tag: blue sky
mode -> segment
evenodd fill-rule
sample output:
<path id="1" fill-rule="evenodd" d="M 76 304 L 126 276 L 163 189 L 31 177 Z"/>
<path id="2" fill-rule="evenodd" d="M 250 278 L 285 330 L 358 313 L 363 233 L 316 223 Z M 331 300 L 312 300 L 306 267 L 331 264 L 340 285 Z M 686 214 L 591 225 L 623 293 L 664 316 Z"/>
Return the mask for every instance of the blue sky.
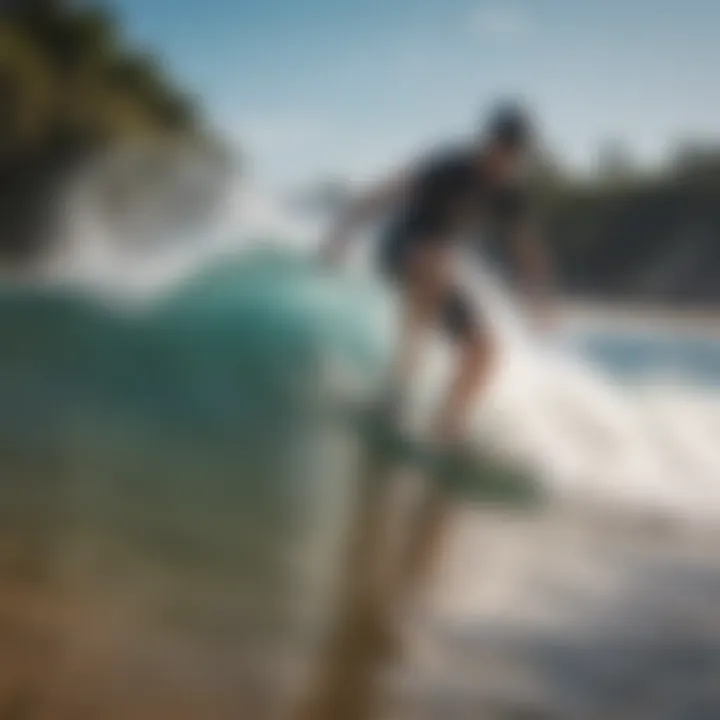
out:
<path id="1" fill-rule="evenodd" d="M 375 175 L 429 142 L 471 131 L 480 112 L 496 97 L 522 95 L 534 105 L 550 143 L 574 165 L 587 165 L 600 141 L 617 138 L 626 143 L 641 160 L 651 161 L 661 156 L 676 138 L 719 136 L 720 130 L 720 42 L 720 2 L 714 0 L 249 0 L 111 0 L 134 42 L 162 55 L 171 71 L 201 97 L 213 122 L 247 149 L 257 173 L 273 182 L 286 184 L 310 180 L 326 172 L 362 177 Z"/>

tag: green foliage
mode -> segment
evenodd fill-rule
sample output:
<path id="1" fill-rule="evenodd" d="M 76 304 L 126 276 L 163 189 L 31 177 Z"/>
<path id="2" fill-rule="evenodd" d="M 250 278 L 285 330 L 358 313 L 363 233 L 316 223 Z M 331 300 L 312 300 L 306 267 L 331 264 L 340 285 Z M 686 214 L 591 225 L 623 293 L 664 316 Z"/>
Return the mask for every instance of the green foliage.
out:
<path id="1" fill-rule="evenodd" d="M 42 55 L 30 39 L 25 36 L 9 23 L 0 23 L 0 156 L 9 154 L 17 148 L 31 144 L 37 140 L 43 129 L 43 118 L 49 111 L 52 80 L 47 66 Z"/>
<path id="2" fill-rule="evenodd" d="M 45 77 L 35 123 L 44 130 L 44 138 L 70 139 L 79 144 L 139 133 L 192 133 L 198 130 L 198 118 L 190 100 L 175 88 L 153 57 L 125 50 L 115 22 L 106 12 L 91 8 L 77 8 L 70 4 L 41 2 L 25 4 L 5 23 L 13 38 L 15 75 L 24 79 L 31 73 Z M 31 78 L 20 80 L 20 86 L 29 85 L 27 92 L 39 93 Z"/>
<path id="3" fill-rule="evenodd" d="M 694 153 L 685 152 L 665 168 L 652 173 L 636 174 L 618 179 L 601 176 L 589 181 L 568 182 L 547 197 L 548 234 L 555 247 L 555 253 L 566 290 L 584 295 L 668 302 L 717 303 L 720 299 L 720 153 L 710 147 Z"/>
<path id="4" fill-rule="evenodd" d="M 153 139 L 158 141 L 211 143 L 193 100 L 174 85 L 156 58 L 127 48 L 114 18 L 104 10 L 56 0 L 25 0 L 11 3 L 0 23 L 0 228 L 0 253 L 7 253 L 9 245 L 21 250 L 35 244 L 23 236 L 36 233 L 37 228 L 28 229 L 28 217 L 37 215 L 33 207 L 45 205 L 48 186 L 84 158 L 114 142 Z"/>

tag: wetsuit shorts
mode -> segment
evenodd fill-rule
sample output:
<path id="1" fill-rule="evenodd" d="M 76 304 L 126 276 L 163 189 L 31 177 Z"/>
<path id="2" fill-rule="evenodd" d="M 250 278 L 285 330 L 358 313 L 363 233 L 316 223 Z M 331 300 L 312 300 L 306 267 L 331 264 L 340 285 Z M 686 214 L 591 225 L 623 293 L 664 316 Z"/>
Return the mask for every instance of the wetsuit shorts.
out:
<path id="1" fill-rule="evenodd" d="M 439 321 L 443 331 L 451 340 L 460 342 L 468 340 L 484 329 L 485 324 L 481 313 L 462 289 L 455 285 L 450 285 L 447 289 L 441 304 Z M 426 242 L 438 242 L 425 239 L 428 235 L 391 231 L 381 238 L 378 262 L 382 274 L 396 284 L 402 286 L 405 281 L 411 255 L 414 249 Z"/>

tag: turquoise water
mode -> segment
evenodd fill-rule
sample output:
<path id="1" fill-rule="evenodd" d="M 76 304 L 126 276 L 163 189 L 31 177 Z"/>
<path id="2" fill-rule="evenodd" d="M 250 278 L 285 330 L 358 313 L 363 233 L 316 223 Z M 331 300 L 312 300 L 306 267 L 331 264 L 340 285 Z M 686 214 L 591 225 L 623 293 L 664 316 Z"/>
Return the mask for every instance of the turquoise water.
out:
<path id="1" fill-rule="evenodd" d="M 107 414 L 130 414 L 135 422 L 166 423 L 201 433 L 214 433 L 256 417 L 276 401 L 288 402 L 293 391 L 301 391 L 325 353 L 340 356 L 362 374 L 374 372 L 387 349 L 378 330 L 381 299 L 367 287 L 344 287 L 298 260 L 260 252 L 252 257 L 209 268 L 142 310 L 126 311 L 80 295 L 56 290 L 0 290 L 0 318 L 3 352 L 0 362 L 0 396 L 6 409 L 0 416 L 2 431 L 29 441 L 40 440 L 51 427 L 57 429 L 73 414 L 87 407 Z"/>
<path id="2" fill-rule="evenodd" d="M 720 338 L 698 334 L 680 334 L 669 331 L 636 330 L 630 331 L 601 331 L 579 333 L 572 341 L 573 346 L 582 354 L 621 379 L 639 380 L 650 375 L 671 377 L 685 381 L 690 384 L 716 387 L 720 386 Z"/>
<path id="3" fill-rule="evenodd" d="M 0 580 L 9 585 L 31 578 L 102 614 L 131 601 L 135 612 L 128 632 L 189 637 L 213 656 L 219 637 L 241 652 L 252 633 L 288 640 L 291 629 L 319 622 L 344 532 L 342 519 L 355 480 L 350 463 L 334 459 L 342 432 L 322 410 L 330 391 L 324 384 L 329 360 L 371 385 L 381 375 L 389 350 L 384 297 L 372 285 L 335 280 L 295 257 L 262 252 L 210 265 L 143 308 L 107 302 L 63 289 L 0 289 Z"/>

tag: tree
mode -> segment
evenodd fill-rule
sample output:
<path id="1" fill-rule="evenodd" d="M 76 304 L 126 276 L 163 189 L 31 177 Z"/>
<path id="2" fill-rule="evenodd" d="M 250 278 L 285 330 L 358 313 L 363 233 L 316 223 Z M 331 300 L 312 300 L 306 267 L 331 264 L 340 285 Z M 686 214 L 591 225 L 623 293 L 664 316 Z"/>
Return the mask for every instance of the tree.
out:
<path id="1" fill-rule="evenodd" d="M 52 80 L 48 66 L 41 54 L 33 43 L 9 23 L 0 23 L 0 158 L 10 159 L 19 149 L 39 140 L 44 130 L 44 123 L 49 109 Z"/>
<path id="2" fill-rule="evenodd" d="M 194 100 L 177 88 L 154 56 L 125 49 L 116 20 L 104 10 L 56 0 L 24 0 L 4 3 L 5 12 L 0 22 L 0 228 L 0 253 L 11 243 L 14 250 L 37 247 L 28 234 L 36 233 L 34 208 L 46 206 L 49 188 L 89 156 L 117 142 L 138 139 L 174 140 L 205 144 L 209 139 Z"/>
<path id="3" fill-rule="evenodd" d="M 720 187 L 720 143 L 716 142 L 685 141 L 679 145 L 675 152 L 672 164 L 672 170 L 674 177 L 685 181 L 711 182 L 716 187 Z"/>

